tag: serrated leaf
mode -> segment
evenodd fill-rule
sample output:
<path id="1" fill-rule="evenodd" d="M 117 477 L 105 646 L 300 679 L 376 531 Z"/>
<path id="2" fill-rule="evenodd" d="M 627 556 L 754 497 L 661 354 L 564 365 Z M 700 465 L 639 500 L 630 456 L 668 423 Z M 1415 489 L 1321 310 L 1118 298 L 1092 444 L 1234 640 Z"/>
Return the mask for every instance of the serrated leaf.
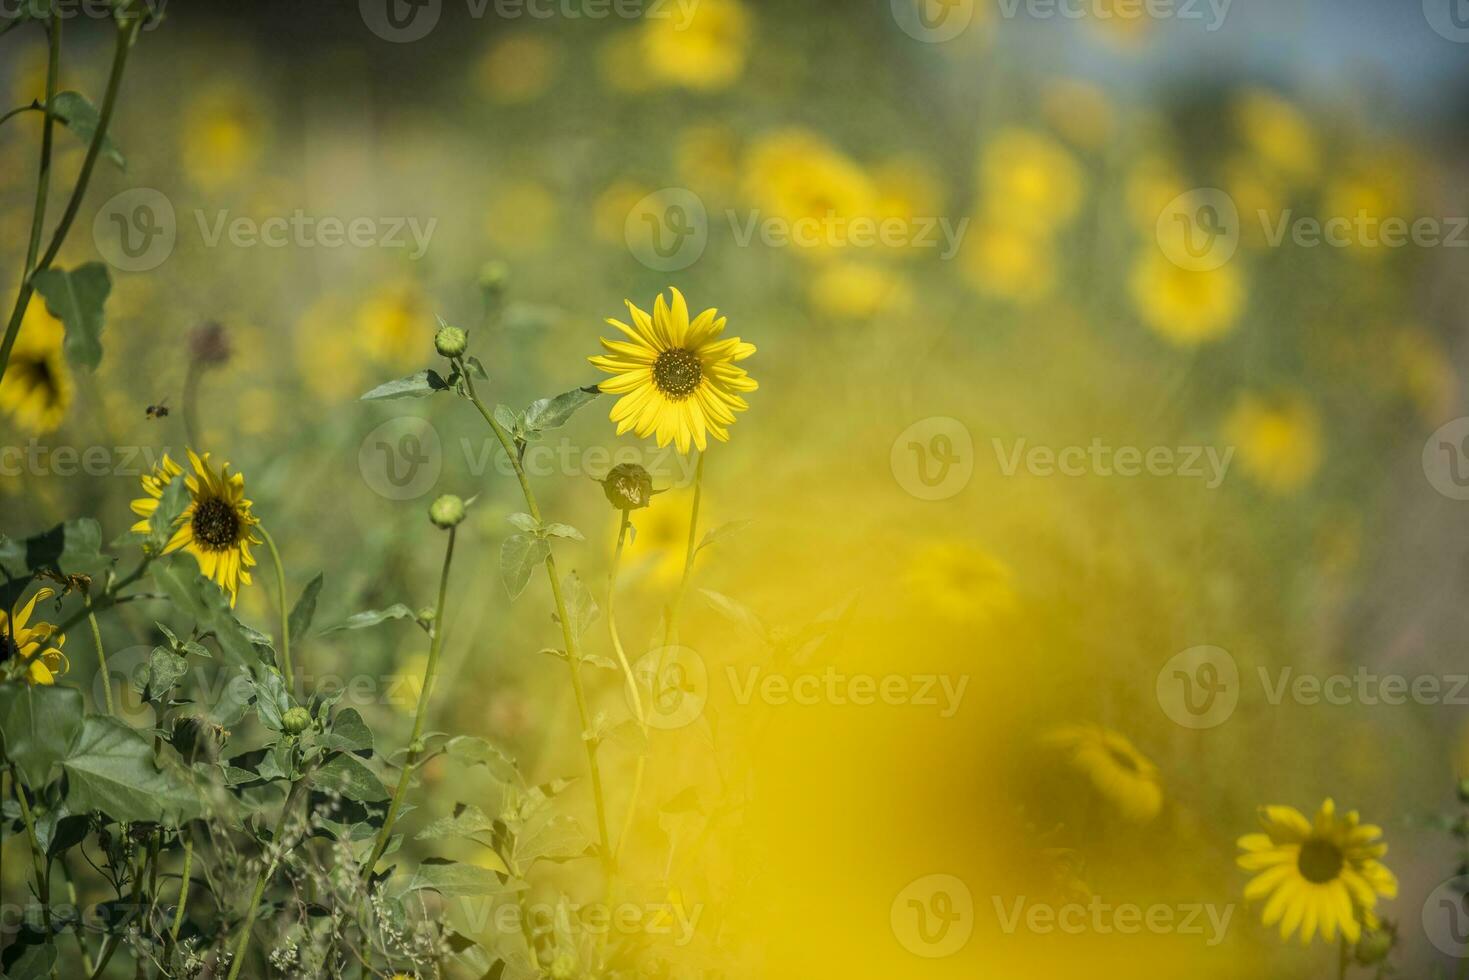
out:
<path id="1" fill-rule="evenodd" d="M 696 549 L 697 552 L 721 539 L 738 533 L 749 527 L 753 522 L 749 520 L 738 520 L 728 522 L 711 529 L 705 533 Z"/>
<path id="2" fill-rule="evenodd" d="M 451 389 L 451 384 L 435 371 L 427 369 L 405 377 L 384 383 L 372 389 L 360 397 L 362 401 L 425 397 Z"/>
<path id="3" fill-rule="evenodd" d="M 389 798 L 388 792 L 376 775 L 354 755 L 343 754 L 335 756 L 323 766 L 313 772 L 311 777 L 313 785 L 325 792 L 334 792 L 348 799 L 367 803 L 378 802 Z"/>
<path id="4" fill-rule="evenodd" d="M 141 691 L 145 700 L 159 700 L 166 697 L 177 681 L 187 673 L 187 663 L 184 658 L 163 647 L 155 647 L 151 653 L 147 668 L 142 679 Z"/>
<path id="5" fill-rule="evenodd" d="M 357 613 L 340 623 L 322 630 L 323 634 L 346 630 L 352 630 L 372 627 L 386 621 L 406 618 L 413 619 L 416 614 L 404 604 L 396 603 L 386 608 L 379 610 L 369 610 Z"/>
<path id="6" fill-rule="evenodd" d="M 104 324 L 104 306 L 111 289 L 111 280 L 106 266 L 101 263 L 88 263 L 72 271 L 50 268 L 37 273 L 32 278 L 36 290 L 44 297 L 47 310 L 65 326 L 64 348 L 67 359 L 73 364 L 95 370 L 103 354 L 100 337 Z"/>
<path id="7" fill-rule="evenodd" d="M 83 726 L 85 708 L 81 692 L 74 689 L 51 686 L 37 686 L 21 683 L 0 684 L 0 741 L 6 758 L 15 763 L 33 789 L 39 789 L 48 782 L 52 768 L 64 759 L 70 745 L 79 735 Z"/>
<path id="8" fill-rule="evenodd" d="M 524 426 L 528 431 L 537 432 L 557 428 L 565 424 L 575 412 L 597 398 L 602 392 L 594 385 L 574 389 L 553 397 L 540 399 L 532 403 L 524 412 Z"/>
<path id="9" fill-rule="evenodd" d="M 453 815 L 441 818 L 430 823 L 415 835 L 415 839 L 424 840 L 451 838 L 462 838 L 480 843 L 474 835 L 494 833 L 494 821 L 475 805 L 456 804 Z"/>
<path id="10" fill-rule="evenodd" d="M 253 688 L 254 702 L 261 723 L 272 730 L 278 732 L 283 730 L 283 716 L 293 705 L 291 695 L 286 689 L 283 677 L 273 666 L 257 665 L 251 671 L 251 683 Z"/>
<path id="11" fill-rule="evenodd" d="M 160 770 L 155 763 L 152 744 L 139 733 L 111 718 L 93 716 L 85 719 L 81 734 L 61 765 L 67 778 L 66 804 L 71 812 L 100 811 L 119 821 L 147 821 L 177 824 L 199 815 L 202 811 L 198 796 L 181 769 L 171 768 Z"/>
<path id="12" fill-rule="evenodd" d="M 542 538 L 525 534 L 515 534 L 508 537 L 502 544 L 500 556 L 500 570 L 509 597 L 514 600 L 523 592 L 533 571 L 549 556 L 550 550 L 548 543 Z"/>
<path id="13" fill-rule="evenodd" d="M 340 711 L 333 717 L 329 732 L 322 742 L 329 747 L 354 752 L 371 752 L 374 746 L 373 734 L 356 708 L 347 708 Z"/>
<path id="14" fill-rule="evenodd" d="M 441 858 L 427 858 L 416 867 L 406 890 L 410 892 L 420 890 L 433 890 L 447 897 L 474 896 L 496 894 L 518 886 L 508 881 L 509 870 L 496 854 L 493 860 L 501 867 L 498 872 L 484 867 L 456 862 Z"/>
<path id="15" fill-rule="evenodd" d="M 289 615 L 288 624 L 291 637 L 304 637 L 309 629 L 315 613 L 317 599 L 324 581 L 324 574 L 319 572 L 305 587 Z"/>
<path id="16" fill-rule="evenodd" d="M 50 105 L 51 114 L 63 123 L 85 144 L 90 144 L 100 121 L 98 110 L 85 96 L 78 92 L 68 90 L 55 93 Z M 101 144 L 101 153 L 122 170 L 126 169 L 125 159 L 109 135 L 104 137 Z"/>

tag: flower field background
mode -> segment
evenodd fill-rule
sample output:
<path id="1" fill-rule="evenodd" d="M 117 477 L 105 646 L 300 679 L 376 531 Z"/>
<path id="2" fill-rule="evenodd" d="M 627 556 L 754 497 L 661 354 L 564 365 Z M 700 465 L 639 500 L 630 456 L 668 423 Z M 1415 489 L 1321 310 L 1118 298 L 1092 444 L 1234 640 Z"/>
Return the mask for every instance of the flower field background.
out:
<path id="1" fill-rule="evenodd" d="M 72 6 L 0 3 L 0 316 L 17 307 L 0 384 L 1 970 L 20 977 L 1465 977 L 1469 964 L 1469 661 L 1464 658 L 1469 431 L 1463 386 L 1469 33 L 1455 0 L 1402 4 L 1061 2 L 546 2 Z"/>

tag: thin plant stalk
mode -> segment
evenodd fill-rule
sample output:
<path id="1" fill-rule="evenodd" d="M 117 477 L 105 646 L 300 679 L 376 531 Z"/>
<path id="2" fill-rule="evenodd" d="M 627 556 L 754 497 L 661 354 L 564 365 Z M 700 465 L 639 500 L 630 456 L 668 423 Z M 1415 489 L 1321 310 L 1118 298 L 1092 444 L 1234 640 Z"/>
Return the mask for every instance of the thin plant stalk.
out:
<path id="1" fill-rule="evenodd" d="M 616 626 L 615 603 L 618 575 L 627 534 L 631 524 L 629 510 L 622 510 L 615 548 L 610 570 L 606 606 L 606 617 L 610 641 L 623 671 L 635 715 L 645 740 L 648 732 L 647 720 L 639 688 Z M 633 822 L 646 768 L 646 745 L 636 758 L 634 777 L 623 821 L 614 852 L 614 864 L 620 859 Z"/>
<path id="2" fill-rule="evenodd" d="M 554 553 L 548 552 L 545 564 L 557 615 L 566 649 L 569 670 L 578 711 L 591 781 L 603 863 L 610 876 L 614 860 L 611 847 L 602 781 L 595 740 L 584 736 L 593 729 L 581 671 L 581 664 L 577 641 L 562 593 Z M 521 488 L 528 511 L 538 525 L 542 520 L 540 510 L 512 437 L 496 420 L 476 394 L 469 373 L 461 367 L 461 376 L 465 379 L 467 395 L 496 436 L 512 465 Z"/>
<path id="3" fill-rule="evenodd" d="M 121 20 L 117 27 L 113 60 L 95 132 L 89 145 L 70 198 L 45 253 L 34 263 L 49 185 L 51 160 L 50 139 L 54 126 L 54 116 L 49 110 L 59 63 L 60 32 L 58 15 L 53 13 L 52 43 L 53 54 L 48 66 L 47 112 L 43 128 L 43 161 L 37 189 L 37 206 L 33 215 L 32 236 L 24 276 L 0 346 L 0 381 L 3 379 L 21 324 L 34 292 L 34 276 L 49 267 L 59 252 L 79 210 L 103 143 L 109 131 L 129 53 L 143 21 L 142 16 Z"/>
<path id="4" fill-rule="evenodd" d="M 685 563 L 677 590 L 666 611 L 664 646 L 676 645 L 678 641 L 678 618 L 691 574 L 696 549 L 696 538 L 699 519 L 706 452 L 700 451 L 696 467 L 694 492 L 689 521 L 686 550 Z"/>
<path id="5" fill-rule="evenodd" d="M 444 632 L 444 616 L 448 582 L 457 529 L 450 527 L 448 531 L 448 540 L 442 567 L 429 654 L 419 695 L 408 753 L 390 802 L 388 811 L 371 853 L 362 870 L 369 877 L 388 845 L 414 767 L 422 747 L 420 743 L 425 724 Z"/>
<path id="6" fill-rule="evenodd" d="M 183 832 L 185 836 L 185 846 L 180 890 L 174 919 L 170 931 L 170 938 L 175 944 L 184 919 L 190 886 L 190 880 L 193 852 L 193 840 L 186 828 Z"/>
<path id="7" fill-rule="evenodd" d="M 86 614 L 96 649 L 100 673 L 103 680 L 103 688 L 106 711 L 109 716 L 115 715 L 111 685 L 111 680 L 106 659 L 105 650 L 89 593 L 84 593 L 84 599 Z"/>
<path id="8" fill-rule="evenodd" d="M 289 609 L 287 602 L 287 593 L 286 580 L 279 551 L 269 531 L 262 525 L 256 525 L 264 539 L 273 561 L 277 583 L 281 625 L 281 649 L 282 668 L 287 689 L 294 693 L 293 672 L 290 648 Z"/>
<path id="9" fill-rule="evenodd" d="M 281 839 L 294 804 L 308 785 L 307 773 L 303 774 L 291 787 L 275 827 L 271 842 L 271 856 L 256 881 L 236 945 L 227 980 L 236 980 L 244 961 L 249 945 L 258 908 L 266 886 L 273 876 L 284 849 L 281 845 Z"/>

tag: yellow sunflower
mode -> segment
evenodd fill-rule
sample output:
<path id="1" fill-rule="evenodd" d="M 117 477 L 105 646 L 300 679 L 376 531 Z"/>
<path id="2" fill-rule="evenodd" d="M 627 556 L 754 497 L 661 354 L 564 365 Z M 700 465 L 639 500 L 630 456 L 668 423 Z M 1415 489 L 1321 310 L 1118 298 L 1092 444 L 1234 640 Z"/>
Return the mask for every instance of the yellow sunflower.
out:
<path id="1" fill-rule="evenodd" d="M 24 316 L 0 389 L 0 408 L 22 428 L 38 435 L 55 430 L 64 419 L 73 397 L 73 380 L 63 355 L 64 329 L 61 322 L 48 313 L 40 299 L 32 300 Z"/>
<path id="2" fill-rule="evenodd" d="M 0 659 L 8 663 L 14 658 L 25 665 L 24 678 L 31 684 L 52 685 L 56 677 L 65 673 L 69 665 L 66 657 L 61 648 L 66 640 L 53 624 L 38 622 L 33 625 L 28 625 L 32 613 L 37 603 L 51 598 L 55 593 L 51 588 L 40 588 L 11 620 L 7 609 L 0 608 Z M 54 640 L 55 646 L 48 646 Z"/>
<path id="3" fill-rule="evenodd" d="M 601 391 L 622 396 L 609 412 L 619 435 L 631 429 L 641 438 L 655 433 L 660 448 L 674 441 L 680 453 L 688 453 L 691 444 L 704 451 L 709 434 L 721 441 L 728 441 L 728 426 L 735 422 L 734 412 L 749 408 L 739 393 L 757 390 L 757 382 L 735 363 L 755 354 L 755 346 L 735 338 L 718 339 L 727 322 L 711 307 L 691 321 L 685 299 L 678 289 L 670 287 L 671 304 L 661 294 L 656 297 L 652 316 L 626 300 L 633 326 L 611 318 L 606 321 L 623 333 L 627 340 L 600 339 L 608 354 L 588 358 L 594 366 L 614 376 L 598 385 Z"/>
<path id="4" fill-rule="evenodd" d="M 210 453 L 201 457 L 188 450 L 193 472 L 182 475 L 192 498 L 177 520 L 176 530 L 163 549 L 164 555 L 183 549 L 194 555 L 203 574 L 217 583 L 229 596 L 232 608 L 235 603 L 239 586 L 252 584 L 249 568 L 256 564 L 249 547 L 263 542 L 252 533 L 258 521 L 251 512 L 252 502 L 244 496 L 243 474 L 229 474 L 229 463 L 224 463 L 216 473 L 210 462 Z M 142 479 L 143 489 L 150 496 L 133 501 L 132 510 L 145 518 L 133 526 L 134 532 L 147 533 L 149 522 L 165 489 L 174 478 L 184 471 L 165 456 L 160 465 Z"/>
<path id="5" fill-rule="evenodd" d="M 1163 798 L 1159 771 L 1155 765 L 1138 751 L 1124 735 L 1096 725 L 1066 726 L 1050 735 L 1049 742 L 1064 752 L 1070 765 L 1088 779 L 1094 788 L 1128 820 L 1141 824 L 1151 822 L 1160 811 Z"/>
<path id="6" fill-rule="evenodd" d="M 1373 930 L 1379 925 L 1374 911 L 1378 897 L 1395 898 L 1398 890 L 1395 876 L 1380 861 L 1387 849 L 1380 826 L 1361 824 L 1356 810 L 1338 817 L 1333 800 L 1326 799 L 1312 822 L 1292 806 L 1263 806 L 1260 818 L 1266 832 L 1245 835 L 1237 841 L 1244 853 L 1237 860 L 1241 869 L 1258 873 L 1243 892 L 1247 901 L 1268 897 L 1261 920 L 1268 927 L 1279 922 L 1282 939 L 1289 939 L 1299 927 L 1302 942 L 1308 944 L 1319 929 L 1324 941 L 1333 942 L 1339 929 L 1346 941 L 1357 943 L 1364 925 Z"/>

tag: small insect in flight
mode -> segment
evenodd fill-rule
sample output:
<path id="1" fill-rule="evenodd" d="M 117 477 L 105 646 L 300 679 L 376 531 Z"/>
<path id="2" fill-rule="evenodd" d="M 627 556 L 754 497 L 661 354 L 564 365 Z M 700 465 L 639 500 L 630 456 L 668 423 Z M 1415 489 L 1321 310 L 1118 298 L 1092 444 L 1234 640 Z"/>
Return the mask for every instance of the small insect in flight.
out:
<path id="1" fill-rule="evenodd" d="M 145 413 L 147 419 L 152 420 L 166 418 L 169 414 L 169 409 L 166 404 L 167 399 L 162 399 L 156 404 L 151 404 L 147 406 Z"/>

